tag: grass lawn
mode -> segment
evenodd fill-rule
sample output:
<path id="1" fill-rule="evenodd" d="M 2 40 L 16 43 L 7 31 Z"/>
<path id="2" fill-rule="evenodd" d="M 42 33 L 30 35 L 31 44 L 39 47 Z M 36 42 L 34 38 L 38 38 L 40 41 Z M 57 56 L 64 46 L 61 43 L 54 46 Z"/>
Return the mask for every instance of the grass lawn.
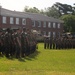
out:
<path id="1" fill-rule="evenodd" d="M 65 50 L 59 50 L 47 49 L 45 50 L 43 46 L 43 43 L 39 43 L 38 46 L 38 50 L 33 54 L 32 54 L 24 59 L 25 58 L 21 59 L 14 59 L 16 58 L 12 59 L 8 59 L 5 57 L 0 57 L 0 75 L 75 75 L 75 49 Z"/>

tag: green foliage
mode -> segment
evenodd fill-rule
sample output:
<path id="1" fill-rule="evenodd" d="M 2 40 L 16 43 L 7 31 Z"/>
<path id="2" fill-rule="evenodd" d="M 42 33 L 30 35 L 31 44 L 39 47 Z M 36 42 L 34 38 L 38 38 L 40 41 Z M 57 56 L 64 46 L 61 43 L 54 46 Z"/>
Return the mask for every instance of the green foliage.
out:
<path id="1" fill-rule="evenodd" d="M 56 8 L 52 7 L 48 7 L 46 11 L 46 15 L 50 17 L 59 18 L 60 17 L 60 13 L 59 12 Z"/>
<path id="2" fill-rule="evenodd" d="M 69 14 L 73 14 L 74 12 L 73 7 L 71 5 L 59 3 L 60 2 L 57 2 L 52 6 L 58 9 L 57 10 L 61 13 L 61 15 L 65 14 L 63 15 Z"/>
<path id="3" fill-rule="evenodd" d="M 60 18 L 63 20 L 64 20 L 64 26 L 65 32 L 75 32 L 75 16 L 73 15 L 65 15 Z"/>
<path id="4" fill-rule="evenodd" d="M 24 9 L 25 12 L 37 13 L 39 13 L 40 12 L 38 8 L 34 7 L 33 8 L 29 8 L 27 5 Z"/>
<path id="5" fill-rule="evenodd" d="M 0 58 L 0 75 L 75 75 L 75 50 L 72 49 L 68 50 L 56 50 L 50 49 L 52 50 L 48 49 L 44 49 L 43 45 L 44 46 L 43 42 L 42 44 L 40 44 L 42 43 L 38 44 L 38 51 L 37 51 L 29 56 L 28 56 L 24 59 L 25 58 L 19 59 L 14 59 L 16 58 L 12 59 L 8 59 L 4 57 Z"/>

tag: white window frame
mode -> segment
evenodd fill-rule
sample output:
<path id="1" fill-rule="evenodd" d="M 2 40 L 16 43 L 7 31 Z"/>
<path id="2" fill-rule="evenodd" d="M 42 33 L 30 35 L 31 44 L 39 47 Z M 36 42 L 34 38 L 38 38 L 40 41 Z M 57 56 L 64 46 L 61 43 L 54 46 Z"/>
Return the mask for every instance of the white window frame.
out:
<path id="1" fill-rule="evenodd" d="M 2 19 L 2 23 L 5 24 L 7 23 L 6 19 L 7 21 L 7 17 L 3 16 Z"/>
<path id="2" fill-rule="evenodd" d="M 43 22 L 43 27 L 46 28 L 46 22 Z"/>
<path id="3" fill-rule="evenodd" d="M 51 32 L 48 32 L 48 36 L 51 37 Z"/>
<path id="4" fill-rule="evenodd" d="M 26 25 L 26 19 L 24 17 L 22 20 L 22 25 Z"/>
<path id="5" fill-rule="evenodd" d="M 41 21 L 38 21 L 38 25 L 39 23 L 38 27 L 41 27 Z"/>
<path id="6" fill-rule="evenodd" d="M 56 23 L 53 23 L 53 28 L 56 28 Z"/>
<path id="7" fill-rule="evenodd" d="M 12 17 L 10 17 L 10 24 L 14 24 L 14 18 Z"/>
<path id="8" fill-rule="evenodd" d="M 16 18 L 16 24 L 19 25 L 19 18 Z"/>
<path id="9" fill-rule="evenodd" d="M 35 21 L 32 21 L 32 27 L 35 27 Z"/>
<path id="10" fill-rule="evenodd" d="M 53 37 L 57 36 L 56 35 L 56 32 L 53 32 Z"/>
<path id="11" fill-rule="evenodd" d="M 60 23 L 58 23 L 58 28 L 60 28 Z"/>
<path id="12" fill-rule="evenodd" d="M 51 28 L 51 22 L 48 22 L 48 28 Z"/>

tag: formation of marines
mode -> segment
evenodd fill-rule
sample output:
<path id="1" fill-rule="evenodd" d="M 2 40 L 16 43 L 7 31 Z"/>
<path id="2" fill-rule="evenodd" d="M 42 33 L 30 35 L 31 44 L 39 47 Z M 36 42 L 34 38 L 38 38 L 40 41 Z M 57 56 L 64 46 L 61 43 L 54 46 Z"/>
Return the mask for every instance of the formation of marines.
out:
<path id="1" fill-rule="evenodd" d="M 0 55 L 5 56 L 8 58 L 13 57 L 19 58 L 27 56 L 34 52 L 35 52 L 36 48 L 37 42 L 34 35 L 33 34 L 30 30 L 25 28 L 21 28 L 13 29 L 7 28 L 6 30 L 0 29 Z"/>
<path id="2" fill-rule="evenodd" d="M 65 38 L 61 37 L 59 38 L 55 38 L 45 37 L 44 40 L 44 49 L 75 49 L 75 38 Z"/>

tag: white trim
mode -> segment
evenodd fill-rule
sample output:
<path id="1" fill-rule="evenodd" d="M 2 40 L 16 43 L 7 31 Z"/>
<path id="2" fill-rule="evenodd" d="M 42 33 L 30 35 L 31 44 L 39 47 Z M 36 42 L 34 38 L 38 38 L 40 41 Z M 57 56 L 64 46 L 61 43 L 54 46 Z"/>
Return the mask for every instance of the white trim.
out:
<path id="1" fill-rule="evenodd" d="M 2 18 L 2 23 L 5 24 L 6 24 L 6 19 L 7 19 L 4 15 Z"/>
<path id="2" fill-rule="evenodd" d="M 46 28 L 46 22 L 43 22 L 43 27 Z"/>
<path id="3" fill-rule="evenodd" d="M 51 28 L 51 22 L 48 22 L 48 28 Z"/>
<path id="4" fill-rule="evenodd" d="M 22 21 L 22 25 L 26 25 L 26 19 L 23 18 Z"/>
<path id="5" fill-rule="evenodd" d="M 56 23 L 53 23 L 53 28 L 56 28 Z"/>
<path id="6" fill-rule="evenodd" d="M 58 28 L 60 28 L 60 23 L 58 23 Z"/>
<path id="7" fill-rule="evenodd" d="M 51 37 L 51 32 L 48 32 L 48 36 Z"/>
<path id="8" fill-rule="evenodd" d="M 14 24 L 14 18 L 12 17 L 10 17 L 10 24 Z"/>
<path id="9" fill-rule="evenodd" d="M 56 32 L 53 32 L 53 37 L 57 36 L 56 35 Z"/>
<path id="10" fill-rule="evenodd" d="M 19 25 L 19 18 L 16 18 L 16 24 Z"/>

